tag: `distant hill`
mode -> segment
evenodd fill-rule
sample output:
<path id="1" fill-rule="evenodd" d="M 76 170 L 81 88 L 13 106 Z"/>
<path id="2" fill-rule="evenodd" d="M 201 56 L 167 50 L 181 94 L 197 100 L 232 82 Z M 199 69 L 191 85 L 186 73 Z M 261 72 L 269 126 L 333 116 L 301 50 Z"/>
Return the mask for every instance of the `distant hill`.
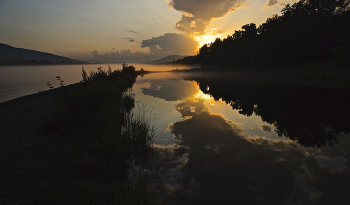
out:
<path id="1" fill-rule="evenodd" d="M 160 64 L 172 62 L 177 60 L 180 59 L 184 58 L 186 56 L 176 55 L 171 55 L 160 59 L 145 63 L 148 64 Z"/>
<path id="2" fill-rule="evenodd" d="M 16 48 L 2 43 L 0 43 L 0 62 L 14 62 L 33 61 L 37 61 L 39 62 L 44 61 L 57 62 L 76 63 L 83 62 L 78 60 L 72 59 L 65 57 L 56 55 L 49 53 L 32 50 L 20 48 Z"/>

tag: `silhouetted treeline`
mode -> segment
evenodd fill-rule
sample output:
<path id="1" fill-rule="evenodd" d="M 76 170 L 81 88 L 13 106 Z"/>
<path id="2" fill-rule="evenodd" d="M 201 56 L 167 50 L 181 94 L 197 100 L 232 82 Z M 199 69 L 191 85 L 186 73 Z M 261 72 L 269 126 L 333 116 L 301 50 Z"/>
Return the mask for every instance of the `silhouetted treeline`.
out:
<path id="1" fill-rule="evenodd" d="M 0 66 L 5 65 L 67 65 L 82 64 L 91 64 L 87 62 L 64 62 L 66 61 L 54 62 L 45 60 L 41 61 L 31 60 L 26 60 L 24 61 L 19 61 L 15 62 L 11 61 L 0 61 Z"/>
<path id="2" fill-rule="evenodd" d="M 203 45 L 196 56 L 187 57 L 176 62 L 179 63 L 201 63 L 207 65 L 232 65 L 257 67 L 266 66 L 287 66 L 310 62 L 331 62 L 338 61 L 344 63 L 350 63 L 350 0 L 301 0 L 291 5 L 287 4 L 282 10 L 282 14 L 273 16 L 267 19 L 266 23 L 261 24 L 258 28 L 254 23 L 243 25 L 241 30 L 235 31 L 235 33 L 222 40 L 218 38 L 212 43 Z"/>

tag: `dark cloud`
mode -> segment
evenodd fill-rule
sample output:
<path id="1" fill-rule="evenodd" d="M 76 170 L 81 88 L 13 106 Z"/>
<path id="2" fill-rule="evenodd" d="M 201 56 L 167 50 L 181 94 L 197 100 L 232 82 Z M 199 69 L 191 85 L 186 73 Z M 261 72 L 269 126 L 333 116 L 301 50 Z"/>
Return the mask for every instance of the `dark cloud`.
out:
<path id="1" fill-rule="evenodd" d="M 131 30 L 126 30 L 129 32 L 133 33 L 138 34 L 138 32 Z"/>
<path id="2" fill-rule="evenodd" d="M 156 37 L 151 38 L 153 39 L 143 40 L 141 43 L 141 47 L 145 48 L 145 46 L 149 48 L 151 53 L 154 54 L 158 53 L 162 53 L 167 55 L 178 54 L 184 55 L 193 54 L 196 49 L 197 49 L 198 43 L 197 41 L 196 41 L 192 38 L 186 35 L 174 33 L 167 33 L 162 36 Z"/>
<path id="3" fill-rule="evenodd" d="M 90 61 L 95 62 L 118 63 L 123 62 L 131 62 L 135 63 L 148 62 L 165 57 L 171 55 L 193 55 L 198 46 L 198 42 L 194 40 L 190 37 L 182 34 L 171 33 L 167 33 L 158 37 L 154 37 L 151 39 L 144 40 L 140 43 L 142 48 L 148 48 L 150 52 L 132 52 L 129 50 L 124 49 L 124 50 L 107 53 L 100 55 L 96 50 L 91 53 L 92 57 L 91 56 Z M 131 38 L 125 38 L 130 42 L 138 42 Z"/>
<path id="4" fill-rule="evenodd" d="M 247 4 L 247 0 L 168 0 L 167 4 L 171 8 L 183 12 L 180 21 L 175 24 L 176 28 L 181 31 L 188 33 L 193 33 L 204 34 L 205 28 L 209 25 L 212 20 L 216 18 L 220 18 L 224 16 L 228 13 L 233 11 Z"/>
<path id="5" fill-rule="evenodd" d="M 98 54 L 97 50 L 93 50 L 95 51 L 91 52 L 91 55 L 94 56 L 98 56 Z"/>
<path id="6" fill-rule="evenodd" d="M 278 0 L 268 0 L 267 4 L 265 5 L 268 7 L 270 7 L 278 4 Z"/>
<path id="7" fill-rule="evenodd" d="M 261 125 L 261 129 L 264 131 L 271 133 L 272 132 L 272 128 L 270 126 L 266 125 Z"/>
<path id="8" fill-rule="evenodd" d="M 134 42 L 134 39 L 132 38 L 125 38 L 130 42 Z"/>

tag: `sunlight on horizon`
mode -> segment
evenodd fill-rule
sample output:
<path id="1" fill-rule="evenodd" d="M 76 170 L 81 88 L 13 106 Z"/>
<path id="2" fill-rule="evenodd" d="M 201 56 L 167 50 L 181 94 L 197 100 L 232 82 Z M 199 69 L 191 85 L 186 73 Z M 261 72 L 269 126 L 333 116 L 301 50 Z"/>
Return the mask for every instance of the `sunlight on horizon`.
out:
<path id="1" fill-rule="evenodd" d="M 210 30 L 206 30 L 204 35 L 198 36 L 197 35 L 193 37 L 199 44 L 198 45 L 198 50 L 205 44 L 206 44 L 210 45 L 210 43 L 214 42 L 216 38 L 224 39 L 225 38 L 229 35 L 231 34 L 225 30 L 219 29 L 214 28 Z"/>

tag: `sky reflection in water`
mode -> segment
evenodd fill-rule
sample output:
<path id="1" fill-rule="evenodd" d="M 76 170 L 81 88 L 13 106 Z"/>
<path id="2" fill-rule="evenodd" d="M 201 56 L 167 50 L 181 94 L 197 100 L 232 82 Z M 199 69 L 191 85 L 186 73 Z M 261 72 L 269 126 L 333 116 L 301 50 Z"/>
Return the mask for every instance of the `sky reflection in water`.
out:
<path id="1" fill-rule="evenodd" d="M 122 69 L 122 64 L 90 64 L 82 65 L 76 64 L 78 65 L 54 65 L 18 66 L 0 66 L 0 103 L 23 96 L 39 92 L 39 91 L 48 90 L 46 83 L 49 82 L 55 87 L 59 87 L 59 81 L 56 80 L 55 76 L 60 76 L 63 81 L 64 79 L 64 84 L 67 85 L 79 82 L 82 78 L 81 73 L 83 67 L 88 73 L 91 71 L 96 72 L 98 67 L 102 67 L 103 70 L 107 71 L 109 65 L 113 71 L 114 70 Z M 166 71 L 178 68 L 179 69 L 183 69 L 188 68 L 188 66 L 170 65 L 160 65 L 138 64 L 131 64 L 138 70 L 143 69 L 151 71 Z"/>
<path id="2" fill-rule="evenodd" d="M 306 148 L 284 137 L 277 137 L 274 126 L 262 121 L 259 116 L 245 117 L 221 100 L 217 101 L 202 92 L 195 81 L 184 81 L 181 76 L 169 73 L 150 74 L 138 79 L 133 89 L 136 94 L 135 99 L 148 104 L 148 108 L 153 110 L 152 122 L 157 126 L 157 137 L 156 146 L 158 153 L 157 159 L 153 167 L 150 171 L 150 177 L 156 187 L 161 191 L 161 195 L 167 199 L 168 204 L 314 204 L 342 204 L 347 196 L 348 185 L 350 181 L 347 156 L 350 156 L 350 141 L 348 136 L 341 138 L 340 143 L 332 147 L 316 148 Z"/>

